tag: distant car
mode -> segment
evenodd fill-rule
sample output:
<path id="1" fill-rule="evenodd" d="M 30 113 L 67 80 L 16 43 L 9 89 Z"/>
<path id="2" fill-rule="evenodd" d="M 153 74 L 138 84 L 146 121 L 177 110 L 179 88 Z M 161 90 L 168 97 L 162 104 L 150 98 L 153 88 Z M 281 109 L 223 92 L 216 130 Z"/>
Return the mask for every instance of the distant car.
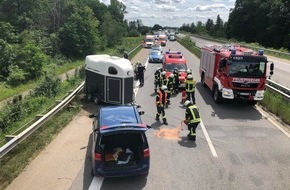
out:
<path id="1" fill-rule="evenodd" d="M 149 59 L 148 62 L 151 63 L 155 62 L 159 63 L 157 62 L 162 63 L 163 61 L 163 54 L 158 50 L 152 50 L 149 55 Z"/>
<path id="2" fill-rule="evenodd" d="M 92 173 L 94 176 L 111 177 L 120 177 L 140 175 L 148 175 L 150 164 L 150 154 L 148 142 L 145 133 L 148 129 L 148 126 L 142 123 L 140 115 L 145 113 L 143 111 L 139 111 L 137 106 L 133 105 L 123 106 L 104 106 L 100 108 L 97 114 L 90 115 L 90 118 L 94 118 L 93 122 L 92 153 Z"/>
<path id="3" fill-rule="evenodd" d="M 176 67 L 179 71 L 179 79 L 180 83 L 179 87 L 182 88 L 186 87 L 185 86 L 185 80 L 187 73 L 186 74 L 187 68 L 187 64 L 186 60 L 182 54 L 181 52 L 175 51 L 167 51 L 166 53 L 165 51 L 164 57 L 163 70 L 166 71 L 166 77 L 168 77 L 174 70 Z"/>
<path id="4" fill-rule="evenodd" d="M 162 54 L 163 52 L 163 50 L 161 45 L 160 44 L 156 44 L 152 46 L 151 50 L 154 51 L 152 50 L 157 50 L 161 52 Z"/>
<path id="5" fill-rule="evenodd" d="M 174 33 L 170 33 L 169 36 L 169 40 L 171 41 L 175 41 L 176 40 L 175 35 Z"/>
<path id="6" fill-rule="evenodd" d="M 167 36 L 165 35 L 159 35 L 159 37 L 158 42 L 159 42 L 161 46 L 166 46 L 167 40 Z"/>

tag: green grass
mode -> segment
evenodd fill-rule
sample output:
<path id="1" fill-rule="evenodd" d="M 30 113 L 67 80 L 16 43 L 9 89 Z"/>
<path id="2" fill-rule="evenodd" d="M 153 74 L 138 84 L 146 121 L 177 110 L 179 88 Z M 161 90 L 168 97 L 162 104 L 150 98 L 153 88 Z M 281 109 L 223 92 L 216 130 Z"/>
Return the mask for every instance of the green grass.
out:
<path id="1" fill-rule="evenodd" d="M 59 88 L 60 90 L 59 94 L 56 97 L 49 99 L 45 97 L 29 98 L 31 99 L 27 100 L 31 102 L 31 104 L 35 104 L 38 102 L 39 105 L 36 105 L 38 109 L 30 114 L 30 116 L 26 118 L 15 123 L 4 131 L 0 131 L 0 146 L 2 146 L 6 143 L 5 140 L 5 136 L 8 135 L 16 135 L 22 132 L 23 131 L 33 123 L 36 121 L 36 117 L 34 117 L 38 114 L 42 114 L 43 115 L 53 108 L 57 104 L 57 100 L 60 100 L 64 98 L 71 90 L 72 89 L 76 88 L 82 81 L 82 79 L 78 78 L 77 77 L 75 83 L 71 83 L 67 81 L 62 82 Z M 6 107 L 2 108 L 3 109 Z"/>
<path id="2" fill-rule="evenodd" d="M 289 125 L 290 125 L 290 104 L 288 100 L 283 99 L 282 95 L 272 92 L 268 90 L 268 91 L 265 92 L 265 96 L 263 100 L 259 102 L 262 106 L 263 106 L 268 110 L 276 115 L 285 123 Z"/>
<path id="3" fill-rule="evenodd" d="M 42 150 L 53 140 L 56 136 L 72 119 L 77 113 L 79 113 L 81 102 L 75 102 L 75 106 L 72 108 L 66 108 L 58 114 L 52 117 L 52 119 L 50 120 L 31 135 L 16 147 L 3 157 L 0 160 L 0 190 L 4 190 L 23 170 L 40 152 Z"/>

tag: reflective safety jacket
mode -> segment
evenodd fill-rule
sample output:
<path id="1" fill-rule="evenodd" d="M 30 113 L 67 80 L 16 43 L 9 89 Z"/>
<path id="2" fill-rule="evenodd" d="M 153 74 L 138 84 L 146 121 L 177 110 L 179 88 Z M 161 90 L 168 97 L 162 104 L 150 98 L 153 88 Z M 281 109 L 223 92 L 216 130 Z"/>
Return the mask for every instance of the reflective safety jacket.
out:
<path id="1" fill-rule="evenodd" d="M 160 82 L 160 76 L 161 78 L 160 74 L 161 76 L 160 72 L 161 73 L 159 70 L 155 72 L 154 75 L 154 82 L 155 84 Z"/>
<path id="2" fill-rule="evenodd" d="M 167 99 L 167 93 L 165 92 L 162 93 L 160 90 L 156 96 L 156 106 L 165 106 Z"/>
<path id="3" fill-rule="evenodd" d="M 185 118 L 188 122 L 189 123 L 199 123 L 200 121 L 200 116 L 197 106 L 193 105 L 190 105 L 186 110 L 185 114 Z"/>
<path id="4" fill-rule="evenodd" d="M 174 78 L 168 78 L 166 81 L 166 85 L 165 83 L 166 87 L 167 85 L 168 91 L 172 91 L 173 89 L 173 82 Z"/>
<path id="5" fill-rule="evenodd" d="M 193 80 L 189 80 L 187 79 L 185 83 L 186 87 L 185 85 L 186 91 L 187 92 L 194 92 L 195 91 L 196 81 L 192 79 Z"/>

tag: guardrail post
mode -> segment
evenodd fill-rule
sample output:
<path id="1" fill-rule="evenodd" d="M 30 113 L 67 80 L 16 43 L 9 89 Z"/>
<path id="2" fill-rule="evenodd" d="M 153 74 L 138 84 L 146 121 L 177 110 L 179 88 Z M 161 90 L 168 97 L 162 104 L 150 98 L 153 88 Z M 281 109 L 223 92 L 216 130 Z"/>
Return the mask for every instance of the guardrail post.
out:
<path id="1" fill-rule="evenodd" d="M 5 137 L 5 141 L 8 142 L 14 138 L 15 137 L 17 136 L 13 135 L 6 135 Z"/>

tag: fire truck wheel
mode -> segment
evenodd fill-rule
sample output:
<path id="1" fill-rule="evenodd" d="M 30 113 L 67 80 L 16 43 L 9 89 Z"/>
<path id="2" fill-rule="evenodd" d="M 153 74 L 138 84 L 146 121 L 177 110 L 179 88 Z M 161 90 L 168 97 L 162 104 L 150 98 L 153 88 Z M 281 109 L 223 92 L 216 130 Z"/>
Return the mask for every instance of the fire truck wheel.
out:
<path id="1" fill-rule="evenodd" d="M 204 79 L 204 73 L 202 73 L 201 78 L 201 82 L 205 88 L 206 85 Z"/>
<path id="2" fill-rule="evenodd" d="M 215 103 L 220 103 L 221 101 L 221 92 L 219 91 L 217 86 L 214 87 L 214 91 L 213 95 Z"/>
<path id="3" fill-rule="evenodd" d="M 257 103 L 257 101 L 253 100 L 248 101 L 248 104 L 251 105 L 256 105 Z"/>

